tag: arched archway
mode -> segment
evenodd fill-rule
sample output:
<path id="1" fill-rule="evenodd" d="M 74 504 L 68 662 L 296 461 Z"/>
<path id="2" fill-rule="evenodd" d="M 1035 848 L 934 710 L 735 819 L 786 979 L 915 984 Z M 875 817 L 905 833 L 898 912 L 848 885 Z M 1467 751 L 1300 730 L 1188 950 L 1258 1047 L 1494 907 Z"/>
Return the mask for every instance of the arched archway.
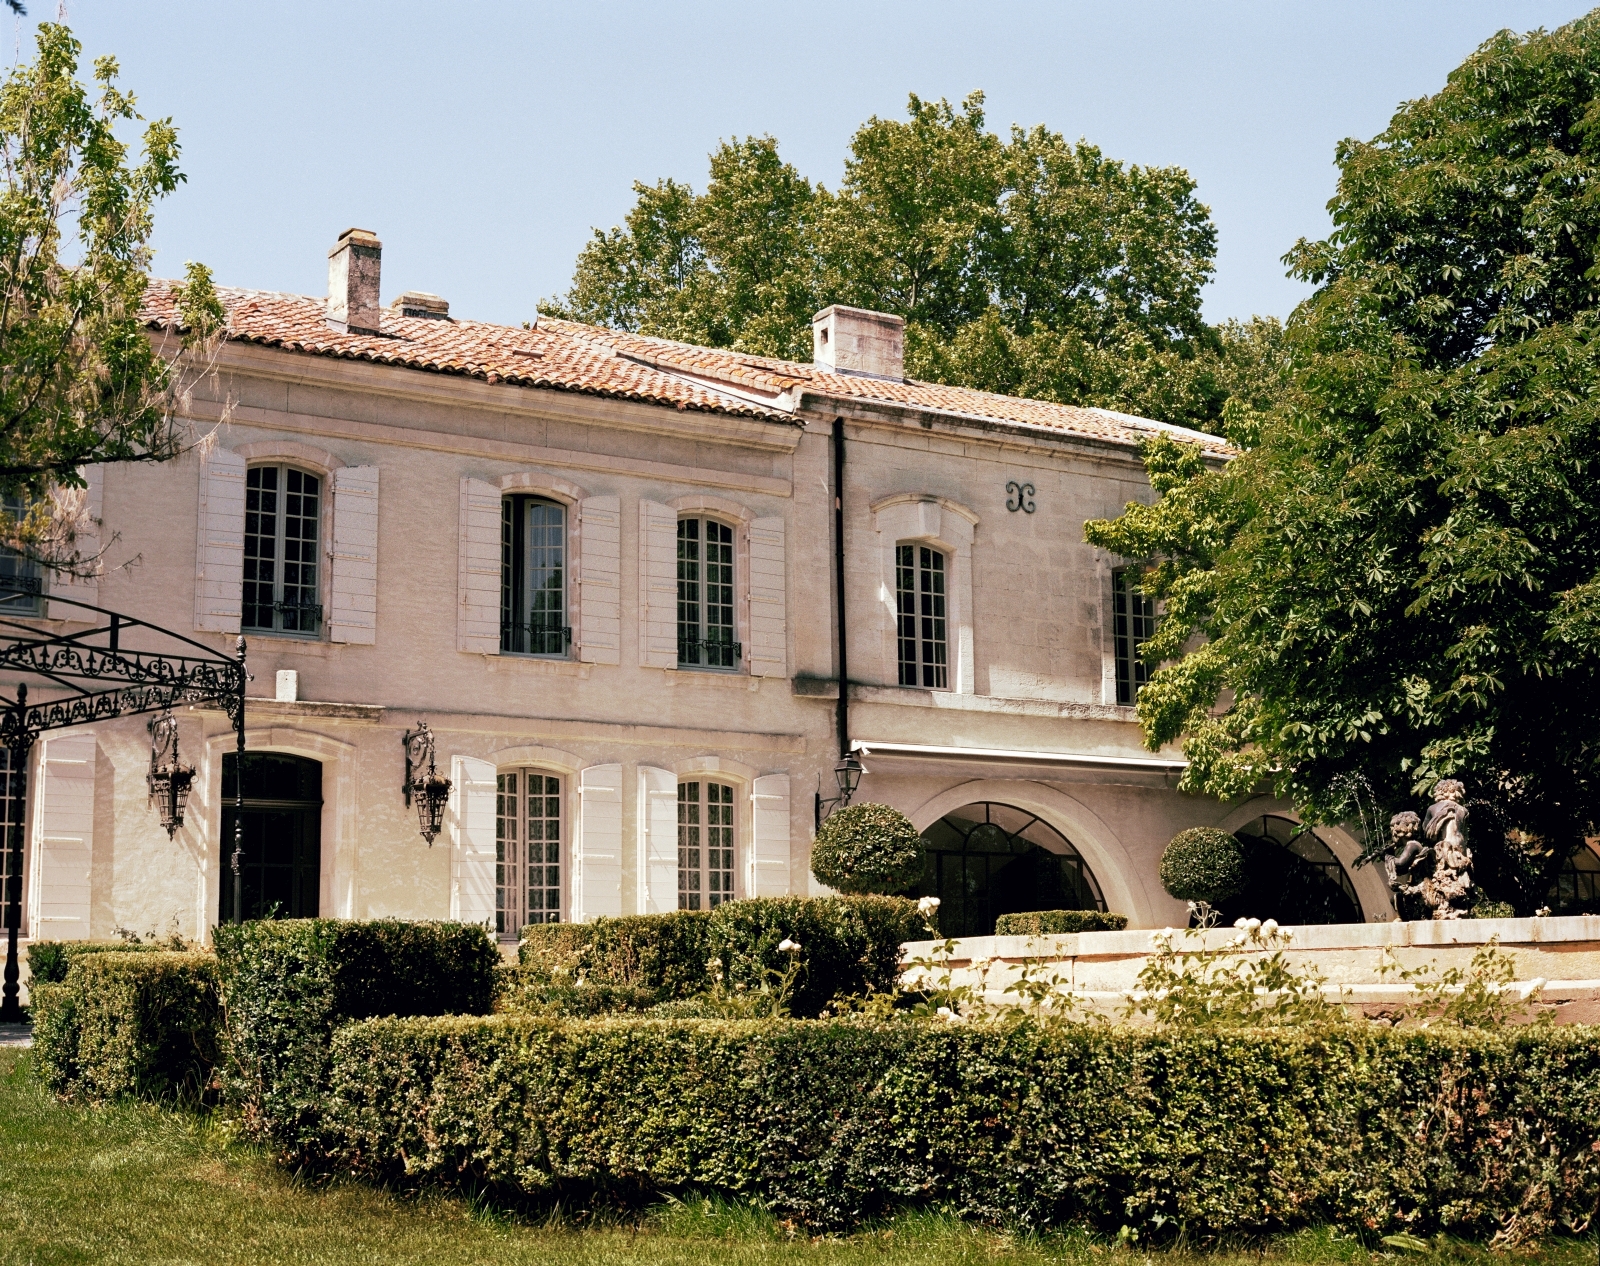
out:
<path id="1" fill-rule="evenodd" d="M 1350 876 L 1328 843 L 1314 830 L 1278 813 L 1259 815 L 1232 832 L 1247 848 L 1249 881 L 1245 889 L 1217 907 L 1225 924 L 1240 918 L 1272 918 L 1285 925 L 1359 923 L 1364 921 L 1362 905 Z"/>
<path id="2" fill-rule="evenodd" d="M 993 935 L 999 914 L 1048 909 L 1106 909 L 1100 886 L 1082 855 L 1063 834 L 1035 813 L 1002 802 L 984 801 L 963 805 L 941 816 L 923 831 L 927 865 L 914 895 L 940 898 L 939 925 L 945 936 Z"/>
<path id="3" fill-rule="evenodd" d="M 284 752 L 245 752 L 243 778 L 243 855 L 241 861 L 242 917 L 246 919 L 315 917 L 319 913 L 321 878 L 321 834 L 323 766 L 320 761 Z M 222 869 L 228 869 L 234 832 L 235 788 L 239 771 L 237 754 L 225 753 L 222 771 Z M 219 884 L 219 923 L 232 921 L 233 884 Z"/>

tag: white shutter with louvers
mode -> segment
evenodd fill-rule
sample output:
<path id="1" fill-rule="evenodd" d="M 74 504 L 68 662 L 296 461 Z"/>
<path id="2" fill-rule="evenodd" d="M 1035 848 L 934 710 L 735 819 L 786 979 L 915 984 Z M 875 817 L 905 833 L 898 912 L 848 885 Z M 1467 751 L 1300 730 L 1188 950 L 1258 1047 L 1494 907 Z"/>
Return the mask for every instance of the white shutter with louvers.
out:
<path id="1" fill-rule="evenodd" d="M 486 654 L 499 654 L 500 644 L 501 564 L 501 492 L 497 486 L 481 479 L 463 478 L 460 485 L 460 504 L 458 538 L 458 650 Z"/>
<path id="2" fill-rule="evenodd" d="M 783 896 L 790 891 L 790 778 L 785 773 L 757 777 L 752 783 L 753 827 L 753 843 L 750 852 L 750 873 L 748 883 L 748 895 L 754 897 Z"/>
<path id="3" fill-rule="evenodd" d="M 785 677 L 787 642 L 786 615 L 785 527 L 783 518 L 758 518 L 751 523 L 749 535 L 750 671 L 753 676 Z"/>
<path id="4" fill-rule="evenodd" d="M 97 741 L 93 733 L 71 732 L 41 741 L 35 807 L 33 889 L 34 920 L 30 931 L 33 939 L 86 939 L 90 937 L 91 874 Z"/>
<path id="5" fill-rule="evenodd" d="M 490 761 L 457 755 L 451 759 L 451 875 L 450 918 L 465 923 L 487 923 L 492 929 L 496 911 L 496 766 Z"/>
<path id="6" fill-rule="evenodd" d="M 677 777 L 671 771 L 641 765 L 639 772 L 638 820 L 640 825 L 639 872 L 641 876 L 639 910 L 641 914 L 666 913 L 678 908 L 677 834 Z"/>
<path id="7" fill-rule="evenodd" d="M 329 636 L 332 642 L 371 644 L 375 643 L 378 531 L 378 466 L 345 467 L 335 471 L 332 478 L 333 510 L 331 557 Z"/>
<path id="8" fill-rule="evenodd" d="M 101 543 L 100 531 L 103 508 L 103 466 L 97 464 L 79 468 L 87 487 L 72 494 L 83 498 L 83 512 L 74 544 L 80 558 L 97 569 Z M 46 586 L 52 595 L 98 606 L 98 575 L 81 578 L 52 575 Z M 52 601 L 48 607 L 48 618 L 92 623 L 93 613 Z"/>
<path id="9" fill-rule="evenodd" d="M 672 508 L 663 504 L 640 500 L 640 574 L 639 630 L 640 664 L 647 667 L 674 668 L 677 663 L 677 515 Z"/>
<path id="10" fill-rule="evenodd" d="M 580 564 L 579 587 L 579 659 L 585 663 L 620 664 L 620 579 L 620 497 L 586 497 L 579 506 Z"/>
<path id="11" fill-rule="evenodd" d="M 243 457 L 217 445 L 202 455 L 200 468 L 195 623 L 196 630 L 237 633 L 240 628 L 242 599 L 246 462 Z"/>
<path id="12" fill-rule="evenodd" d="M 572 922 L 586 922 L 600 916 L 620 916 L 622 912 L 622 765 L 606 764 L 583 769 L 579 777 L 579 811 L 572 893 Z"/>

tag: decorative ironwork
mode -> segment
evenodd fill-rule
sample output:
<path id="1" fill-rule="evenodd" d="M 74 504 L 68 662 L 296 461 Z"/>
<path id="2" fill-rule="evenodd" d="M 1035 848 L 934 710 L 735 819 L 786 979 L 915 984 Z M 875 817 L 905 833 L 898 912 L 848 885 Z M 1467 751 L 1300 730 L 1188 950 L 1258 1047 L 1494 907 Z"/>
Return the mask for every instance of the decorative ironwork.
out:
<path id="1" fill-rule="evenodd" d="M 195 774 L 194 767 L 182 764 L 179 755 L 179 738 L 177 721 L 169 710 L 148 722 L 147 728 L 152 736 L 151 765 L 147 778 L 149 802 L 156 806 L 161 824 L 171 840 L 183 824 L 185 807 Z"/>
<path id="2" fill-rule="evenodd" d="M 717 638 L 691 639 L 680 638 L 678 642 L 678 663 L 696 666 L 701 666 L 701 651 L 705 653 L 704 665 L 714 667 L 734 667 L 742 660 L 742 646 L 741 642 L 722 640 Z"/>
<path id="3" fill-rule="evenodd" d="M 1035 513 L 1036 507 L 1034 499 L 1036 489 L 1032 483 L 1020 483 L 1016 481 L 1007 481 L 1006 488 L 1008 498 L 1006 502 L 1007 510 L 1013 512 L 1022 511 L 1029 514 Z"/>
<path id="4" fill-rule="evenodd" d="M 59 634 L 41 630 L 37 621 L 9 618 L 0 604 L 0 673 L 18 673 L 41 679 L 49 696 L 31 703 L 27 683 L 19 683 L 11 700 L 0 694 L 0 744 L 10 751 L 12 769 L 20 769 L 33 743 L 45 731 L 143 713 L 165 713 L 182 704 L 209 704 L 222 708 L 235 731 L 237 751 L 244 751 L 245 690 L 248 679 L 245 638 L 238 637 L 234 658 L 193 639 L 142 620 L 56 594 L 49 595 L 51 620 L 61 620 L 70 607 L 69 620 L 90 626 Z M 7 949 L 0 1021 L 20 1020 L 18 942 L 21 920 L 22 823 L 7 821 L 5 845 L 12 859 L 5 899 Z M 241 906 L 242 812 L 236 815 L 232 866 L 236 920 Z M 173 802 L 174 789 L 165 790 L 174 819 L 169 836 L 181 821 L 181 802 Z M 175 783 L 178 766 L 174 727 L 171 757 Z M 163 763 L 153 749 L 152 779 Z M 29 593 L 18 584 L 0 586 Z"/>
<path id="5" fill-rule="evenodd" d="M 815 793 L 814 806 L 815 827 L 819 827 L 832 812 L 849 804 L 862 776 L 865 771 L 853 749 L 841 757 L 835 767 L 835 777 L 840 793 L 837 797 L 825 799 L 821 797 L 820 789 Z"/>
<path id="6" fill-rule="evenodd" d="M 452 787 L 451 780 L 437 773 L 435 741 L 430 728 L 425 721 L 419 721 L 416 729 L 406 733 L 402 740 L 405 756 L 404 798 L 408 809 L 415 801 L 422 835 L 430 847 L 441 828 L 446 804 Z M 426 771 L 421 773 L 425 759 Z"/>
<path id="7" fill-rule="evenodd" d="M 501 626 L 501 647 L 505 652 L 517 654 L 554 655 L 564 654 L 572 641 L 571 625 L 548 623 L 536 617 L 527 621 L 515 621 L 503 620 Z"/>

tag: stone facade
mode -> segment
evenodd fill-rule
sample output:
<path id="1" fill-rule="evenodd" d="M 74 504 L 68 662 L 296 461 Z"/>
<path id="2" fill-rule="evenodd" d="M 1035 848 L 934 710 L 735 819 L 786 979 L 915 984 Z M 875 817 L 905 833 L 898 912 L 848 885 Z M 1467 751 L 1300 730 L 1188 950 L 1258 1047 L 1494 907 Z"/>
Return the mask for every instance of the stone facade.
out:
<path id="1" fill-rule="evenodd" d="M 88 598 L 230 651 L 240 630 L 246 482 L 253 467 L 277 466 L 316 478 L 317 629 L 301 634 L 244 629 L 249 645 L 248 749 L 317 760 L 322 772 L 315 910 L 340 917 L 495 918 L 496 776 L 526 770 L 557 783 L 561 919 L 677 908 L 678 785 L 695 780 L 731 788 L 734 895 L 815 892 L 807 861 L 815 791 L 833 795 L 837 689 L 833 555 L 833 423 L 844 420 L 843 518 L 852 737 L 868 769 L 855 798 L 891 802 L 923 829 L 962 805 L 989 800 L 1034 813 L 1078 850 L 1109 906 L 1146 928 L 1183 919 L 1155 876 L 1163 843 L 1184 826 L 1240 824 L 1282 805 L 1224 805 L 1176 793 L 1180 753 L 1144 751 L 1132 708 L 1117 705 L 1110 608 L 1115 560 L 1083 543 L 1082 523 L 1149 495 L 1136 445 L 1156 424 L 1102 414 L 1086 429 L 1014 423 L 989 415 L 1023 403 L 942 389 L 936 405 L 876 398 L 840 374 L 776 394 L 677 354 L 561 323 L 538 324 L 550 361 L 600 345 L 605 365 L 645 363 L 683 385 L 690 402 L 510 381 L 494 372 L 444 372 L 337 350 L 355 332 L 329 332 L 333 352 L 250 335 L 258 298 L 228 292 L 233 335 L 188 407 L 202 445 L 172 463 L 91 471 L 109 565 Z M 185 823 L 170 842 L 145 801 L 149 742 L 143 717 L 48 734 L 35 748 L 30 778 L 27 936 L 108 938 L 118 927 L 203 937 L 218 919 L 227 878 L 222 775 L 233 737 L 220 711 L 180 711 L 181 750 L 198 769 Z M 536 497 L 563 523 L 568 643 L 543 656 L 501 650 L 501 502 Z M 679 666 L 677 534 L 685 517 L 718 524 L 731 548 L 737 662 L 717 669 Z M 943 688 L 899 684 L 897 548 L 926 545 L 944 559 L 948 670 Z M 424 718 L 437 736 L 440 767 L 455 783 L 443 833 L 428 846 L 402 799 L 402 734 Z M 385 337 L 535 341 L 535 332 L 399 316 L 383 311 Z M 1391 915 L 1371 868 L 1351 874 L 1367 918 Z M 1334 831 L 1323 836 L 1348 865 L 1355 845 Z M 296 673 L 294 698 L 273 697 L 282 672 Z"/>

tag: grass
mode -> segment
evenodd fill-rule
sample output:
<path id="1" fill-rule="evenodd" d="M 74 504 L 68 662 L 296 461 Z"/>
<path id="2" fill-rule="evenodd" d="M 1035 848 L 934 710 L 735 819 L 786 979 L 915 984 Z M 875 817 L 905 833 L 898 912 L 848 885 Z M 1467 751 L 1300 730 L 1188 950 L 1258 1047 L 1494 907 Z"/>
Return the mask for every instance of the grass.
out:
<path id="1" fill-rule="evenodd" d="M 876 1229 L 846 1238 L 813 1239 L 796 1235 L 757 1208 L 707 1200 L 670 1201 L 631 1218 L 555 1213 L 531 1222 L 469 1200 L 437 1195 L 411 1199 L 351 1183 L 312 1188 L 296 1182 L 259 1155 L 229 1142 L 215 1119 L 135 1104 L 93 1110 L 63 1106 L 45 1093 L 31 1075 L 25 1053 L 0 1050 L 0 1262 L 44 1266 L 72 1263 L 206 1264 L 321 1264 L 426 1262 L 433 1266 L 686 1264 L 854 1266 L 1087 1263 L 1109 1266 L 1241 1266 L 1245 1263 L 1541 1263 L 1587 1266 L 1597 1258 L 1593 1241 L 1564 1241 L 1530 1253 L 1494 1256 L 1468 1245 L 1440 1243 L 1423 1252 L 1376 1253 L 1353 1239 L 1319 1229 L 1241 1250 L 1198 1256 L 1141 1249 L 1079 1234 L 1034 1238 L 999 1234 L 933 1214 L 906 1215 Z"/>

